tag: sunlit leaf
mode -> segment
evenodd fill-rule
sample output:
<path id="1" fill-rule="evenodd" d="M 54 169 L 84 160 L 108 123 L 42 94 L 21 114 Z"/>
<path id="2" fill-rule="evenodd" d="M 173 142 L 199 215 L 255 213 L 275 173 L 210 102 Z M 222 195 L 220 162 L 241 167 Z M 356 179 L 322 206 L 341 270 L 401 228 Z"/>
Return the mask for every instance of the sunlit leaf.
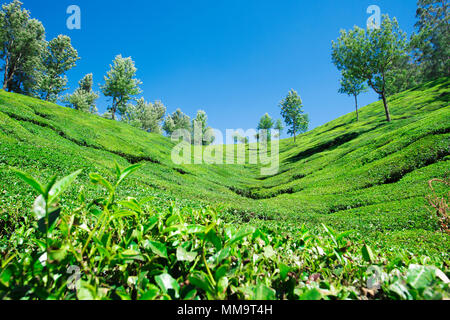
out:
<path id="1" fill-rule="evenodd" d="M 135 164 L 123 170 L 117 182 L 116 181 L 116 185 L 118 185 L 127 177 L 139 169 L 144 165 L 140 164 Z"/>
<path id="2" fill-rule="evenodd" d="M 50 205 L 56 201 L 59 197 L 75 180 L 82 171 L 83 170 L 79 170 L 65 177 L 54 184 L 50 190 L 48 194 L 49 196 L 49 205 Z"/>
<path id="3" fill-rule="evenodd" d="M 198 254 L 196 253 L 198 252 L 189 252 L 181 246 L 180 245 L 177 249 L 177 260 L 180 261 L 185 261 L 190 262 L 194 261 Z"/>
<path id="4" fill-rule="evenodd" d="M 375 261 L 375 258 L 373 253 L 371 249 L 368 245 L 364 245 L 361 251 L 363 257 L 365 261 L 372 263 Z"/>
<path id="5" fill-rule="evenodd" d="M 155 254 L 159 256 L 167 259 L 168 257 L 167 252 L 167 248 L 165 244 L 155 241 L 151 241 L 147 240 L 144 246 L 147 248 L 151 249 L 151 251 Z"/>
<path id="6" fill-rule="evenodd" d="M 172 290 L 173 291 L 175 298 L 179 298 L 179 295 L 180 287 L 178 283 L 170 274 L 166 273 L 154 277 L 155 281 L 164 293 L 170 294 Z"/>
<path id="7" fill-rule="evenodd" d="M 34 178 L 30 175 L 21 171 L 14 169 L 12 169 L 16 174 L 21 179 L 37 191 L 39 195 L 45 195 L 45 188 Z"/>
<path id="8" fill-rule="evenodd" d="M 422 289 L 426 288 L 431 284 L 435 277 L 435 273 L 434 270 L 425 266 L 418 265 L 412 264 L 414 265 L 410 265 L 407 274 L 407 283 L 412 287 L 416 289 Z"/>

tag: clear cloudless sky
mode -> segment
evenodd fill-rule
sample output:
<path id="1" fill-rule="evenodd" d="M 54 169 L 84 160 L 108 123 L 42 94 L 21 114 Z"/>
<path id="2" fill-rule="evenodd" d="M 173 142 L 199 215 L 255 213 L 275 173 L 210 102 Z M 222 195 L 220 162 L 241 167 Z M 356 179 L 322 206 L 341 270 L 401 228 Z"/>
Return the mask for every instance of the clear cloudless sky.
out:
<path id="1" fill-rule="evenodd" d="M 340 74 L 331 61 L 331 41 L 337 39 L 340 29 L 349 29 L 356 25 L 364 28 L 369 15 L 366 11 L 370 5 L 378 5 L 382 12 L 398 18 L 401 28 L 410 35 L 414 31 L 416 0 L 324 0 L 320 1 L 282 0 L 139 0 L 116 1 L 96 0 L 22 0 L 24 7 L 31 11 L 32 17 L 39 19 L 45 25 L 48 41 L 59 34 L 69 35 L 81 58 L 74 69 L 68 73 L 70 92 L 75 89 L 80 78 L 87 73 L 94 73 L 95 90 L 99 91 L 99 86 L 114 57 L 118 54 L 133 58 L 138 69 L 137 77 L 143 81 L 142 89 L 144 98 L 150 101 L 161 100 L 171 113 L 178 108 L 193 117 L 198 109 L 203 109 L 208 113 L 210 126 L 221 130 L 242 128 L 246 129 L 255 128 L 261 116 L 268 112 L 273 118 L 280 118 L 278 103 L 291 88 L 298 91 L 303 101 L 305 110 L 310 115 L 311 129 L 354 110 L 354 101 L 349 97 L 338 94 Z M 67 30 L 67 7 L 74 4 L 81 8 L 81 30 Z M 360 97 L 361 106 L 376 101 L 378 97 L 372 91 Z M 97 101 L 100 112 L 104 112 L 109 102 L 104 96 Z"/>

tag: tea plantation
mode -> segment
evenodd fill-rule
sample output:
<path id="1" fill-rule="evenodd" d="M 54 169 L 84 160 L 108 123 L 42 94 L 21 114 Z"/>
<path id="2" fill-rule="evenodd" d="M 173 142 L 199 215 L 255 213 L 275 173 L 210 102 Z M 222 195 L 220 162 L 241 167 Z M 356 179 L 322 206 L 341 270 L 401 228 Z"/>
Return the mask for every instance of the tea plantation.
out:
<path id="1" fill-rule="evenodd" d="M 450 299 L 450 235 L 444 219 L 428 201 L 439 200 L 441 205 L 448 203 L 450 161 L 450 80 L 446 78 L 426 84 L 389 98 L 393 121 L 386 123 L 382 101 L 361 108 L 359 123 L 354 114 L 346 115 L 293 139 L 280 141 L 280 171 L 274 176 L 262 176 L 258 165 L 175 165 L 170 159 L 175 144 L 168 138 L 138 130 L 128 125 L 16 94 L 0 91 L 0 299 L 342 299 Z M 251 144 L 245 147 L 251 151 L 257 147 Z"/>

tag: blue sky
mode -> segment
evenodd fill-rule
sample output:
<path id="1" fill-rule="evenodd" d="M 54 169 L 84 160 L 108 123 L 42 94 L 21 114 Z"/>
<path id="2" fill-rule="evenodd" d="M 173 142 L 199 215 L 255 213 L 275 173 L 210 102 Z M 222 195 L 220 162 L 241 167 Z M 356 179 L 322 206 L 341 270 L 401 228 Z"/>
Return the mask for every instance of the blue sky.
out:
<path id="1" fill-rule="evenodd" d="M 280 118 L 278 104 L 291 88 L 297 90 L 303 100 L 305 111 L 310 115 L 311 129 L 354 110 L 353 99 L 337 93 L 339 86 L 339 73 L 331 61 L 331 41 L 338 37 L 340 29 L 366 25 L 369 16 L 366 12 L 369 5 L 378 5 L 382 12 L 398 18 L 401 28 L 409 34 L 414 31 L 416 0 L 340 0 L 305 1 L 295 0 L 130 0 L 126 1 L 80 0 L 22 0 L 24 7 L 31 11 L 31 15 L 44 23 L 48 40 L 60 34 L 69 34 L 81 58 L 76 67 L 68 73 L 70 92 L 76 88 L 78 80 L 85 74 L 93 72 L 96 91 L 103 81 L 103 77 L 116 54 L 130 56 L 135 60 L 139 78 L 143 81 L 142 90 L 146 100 L 162 100 L 171 113 L 178 107 L 193 117 L 198 109 L 204 109 L 208 113 L 210 126 L 221 130 L 237 128 L 254 128 L 262 115 L 267 112 L 274 118 Z M 81 30 L 68 30 L 66 26 L 66 8 L 73 4 L 80 6 L 82 23 Z M 377 96 L 370 92 L 359 97 L 362 106 L 377 100 Z M 106 110 L 108 99 L 101 97 L 98 106 L 101 113 Z"/>

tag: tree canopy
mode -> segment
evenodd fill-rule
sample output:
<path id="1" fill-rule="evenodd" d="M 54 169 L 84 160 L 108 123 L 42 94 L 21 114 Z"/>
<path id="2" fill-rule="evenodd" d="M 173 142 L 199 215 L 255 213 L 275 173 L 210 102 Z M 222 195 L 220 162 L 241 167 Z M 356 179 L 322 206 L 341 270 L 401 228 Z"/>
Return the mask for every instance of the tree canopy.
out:
<path id="1" fill-rule="evenodd" d="M 145 131 L 158 134 L 162 133 L 161 122 L 162 122 L 166 112 L 166 107 L 159 101 L 154 102 L 156 103 L 146 102 L 143 97 L 137 100 L 135 105 L 131 104 L 127 104 L 127 109 L 125 115 L 123 116 L 123 120 Z"/>
<path id="2" fill-rule="evenodd" d="M 182 109 L 177 109 L 175 112 L 170 115 L 166 117 L 163 125 L 163 129 L 166 133 L 166 134 L 170 136 L 175 131 L 181 129 L 188 130 L 190 133 L 191 129 L 191 121 L 190 117 L 185 114 L 180 110 Z"/>
<path id="3" fill-rule="evenodd" d="M 412 44 L 413 54 L 416 62 L 419 66 L 423 81 L 432 80 L 441 77 L 450 75 L 450 40 L 449 7 L 449 2 L 444 0 L 418 0 L 418 7 L 416 15 L 418 20 L 415 26 L 418 30 L 417 34 L 413 35 L 412 40 Z"/>
<path id="4" fill-rule="evenodd" d="M 70 37 L 62 35 L 60 35 L 49 42 L 43 51 L 43 54 L 39 77 L 36 90 L 40 98 L 47 101 L 55 102 L 59 99 L 59 95 L 62 91 L 66 90 L 66 86 L 68 81 L 65 73 L 76 66 L 76 61 L 79 60 L 78 53 L 72 46 Z"/>
<path id="5" fill-rule="evenodd" d="M 380 27 L 367 30 L 357 27 L 349 31 L 342 30 L 340 36 L 337 41 L 332 43 L 332 59 L 337 68 L 352 77 L 363 80 L 368 82 L 369 86 L 382 98 L 385 109 L 387 121 L 391 121 L 391 118 L 386 96 L 387 92 L 387 76 L 389 71 L 392 70 L 398 61 L 406 56 L 407 43 L 406 34 L 400 30 L 396 18 L 391 19 L 385 14 Z"/>
<path id="6" fill-rule="evenodd" d="M 93 113 L 97 113 L 98 111 L 96 107 L 96 101 L 98 98 L 98 94 L 93 91 L 93 74 L 87 74 L 78 82 L 79 86 L 74 93 L 65 97 L 63 101 L 67 103 L 67 106 L 85 112 Z"/>
<path id="7" fill-rule="evenodd" d="M 22 2 L 15 0 L 12 3 L 2 5 L 0 12 L 0 58 L 5 62 L 1 69 L 4 71 L 3 84 L 3 89 L 25 94 L 30 94 L 37 82 L 37 69 L 41 62 L 41 53 L 45 45 L 45 30 L 41 22 L 35 19 L 31 19 L 29 11 L 22 8 Z"/>
<path id="8" fill-rule="evenodd" d="M 304 113 L 303 108 L 302 100 L 298 94 L 295 90 L 291 90 L 288 94 L 285 99 L 280 102 L 281 114 L 289 128 L 287 133 L 294 136 L 294 143 L 296 140 L 296 135 L 300 133 L 308 131 L 309 119 L 308 115 Z"/>
<path id="9" fill-rule="evenodd" d="M 368 89 L 366 85 L 365 80 L 357 78 L 349 73 L 344 72 L 340 81 L 341 88 L 339 89 L 339 93 L 346 94 L 350 96 L 353 96 L 355 100 L 355 105 L 356 109 L 357 121 L 359 121 L 358 99 L 357 98 L 360 94 L 367 91 Z"/>
<path id="10" fill-rule="evenodd" d="M 198 110 L 196 117 L 192 121 L 192 131 L 191 135 L 193 140 L 192 143 L 197 144 L 199 143 L 203 145 L 209 145 L 214 142 L 215 138 L 212 128 L 208 126 L 207 122 L 208 118 L 206 112 L 202 110 Z"/>
<path id="11" fill-rule="evenodd" d="M 114 120 L 117 111 L 121 116 L 126 113 L 127 106 L 128 102 L 134 98 L 137 95 L 141 93 L 139 86 L 142 82 L 139 79 L 135 78 L 137 70 L 134 62 L 131 57 L 123 58 L 122 55 L 118 55 L 114 60 L 112 65 L 110 65 L 110 69 L 104 78 L 105 84 L 100 88 L 105 96 L 112 98 L 112 103 L 109 109 Z"/>

